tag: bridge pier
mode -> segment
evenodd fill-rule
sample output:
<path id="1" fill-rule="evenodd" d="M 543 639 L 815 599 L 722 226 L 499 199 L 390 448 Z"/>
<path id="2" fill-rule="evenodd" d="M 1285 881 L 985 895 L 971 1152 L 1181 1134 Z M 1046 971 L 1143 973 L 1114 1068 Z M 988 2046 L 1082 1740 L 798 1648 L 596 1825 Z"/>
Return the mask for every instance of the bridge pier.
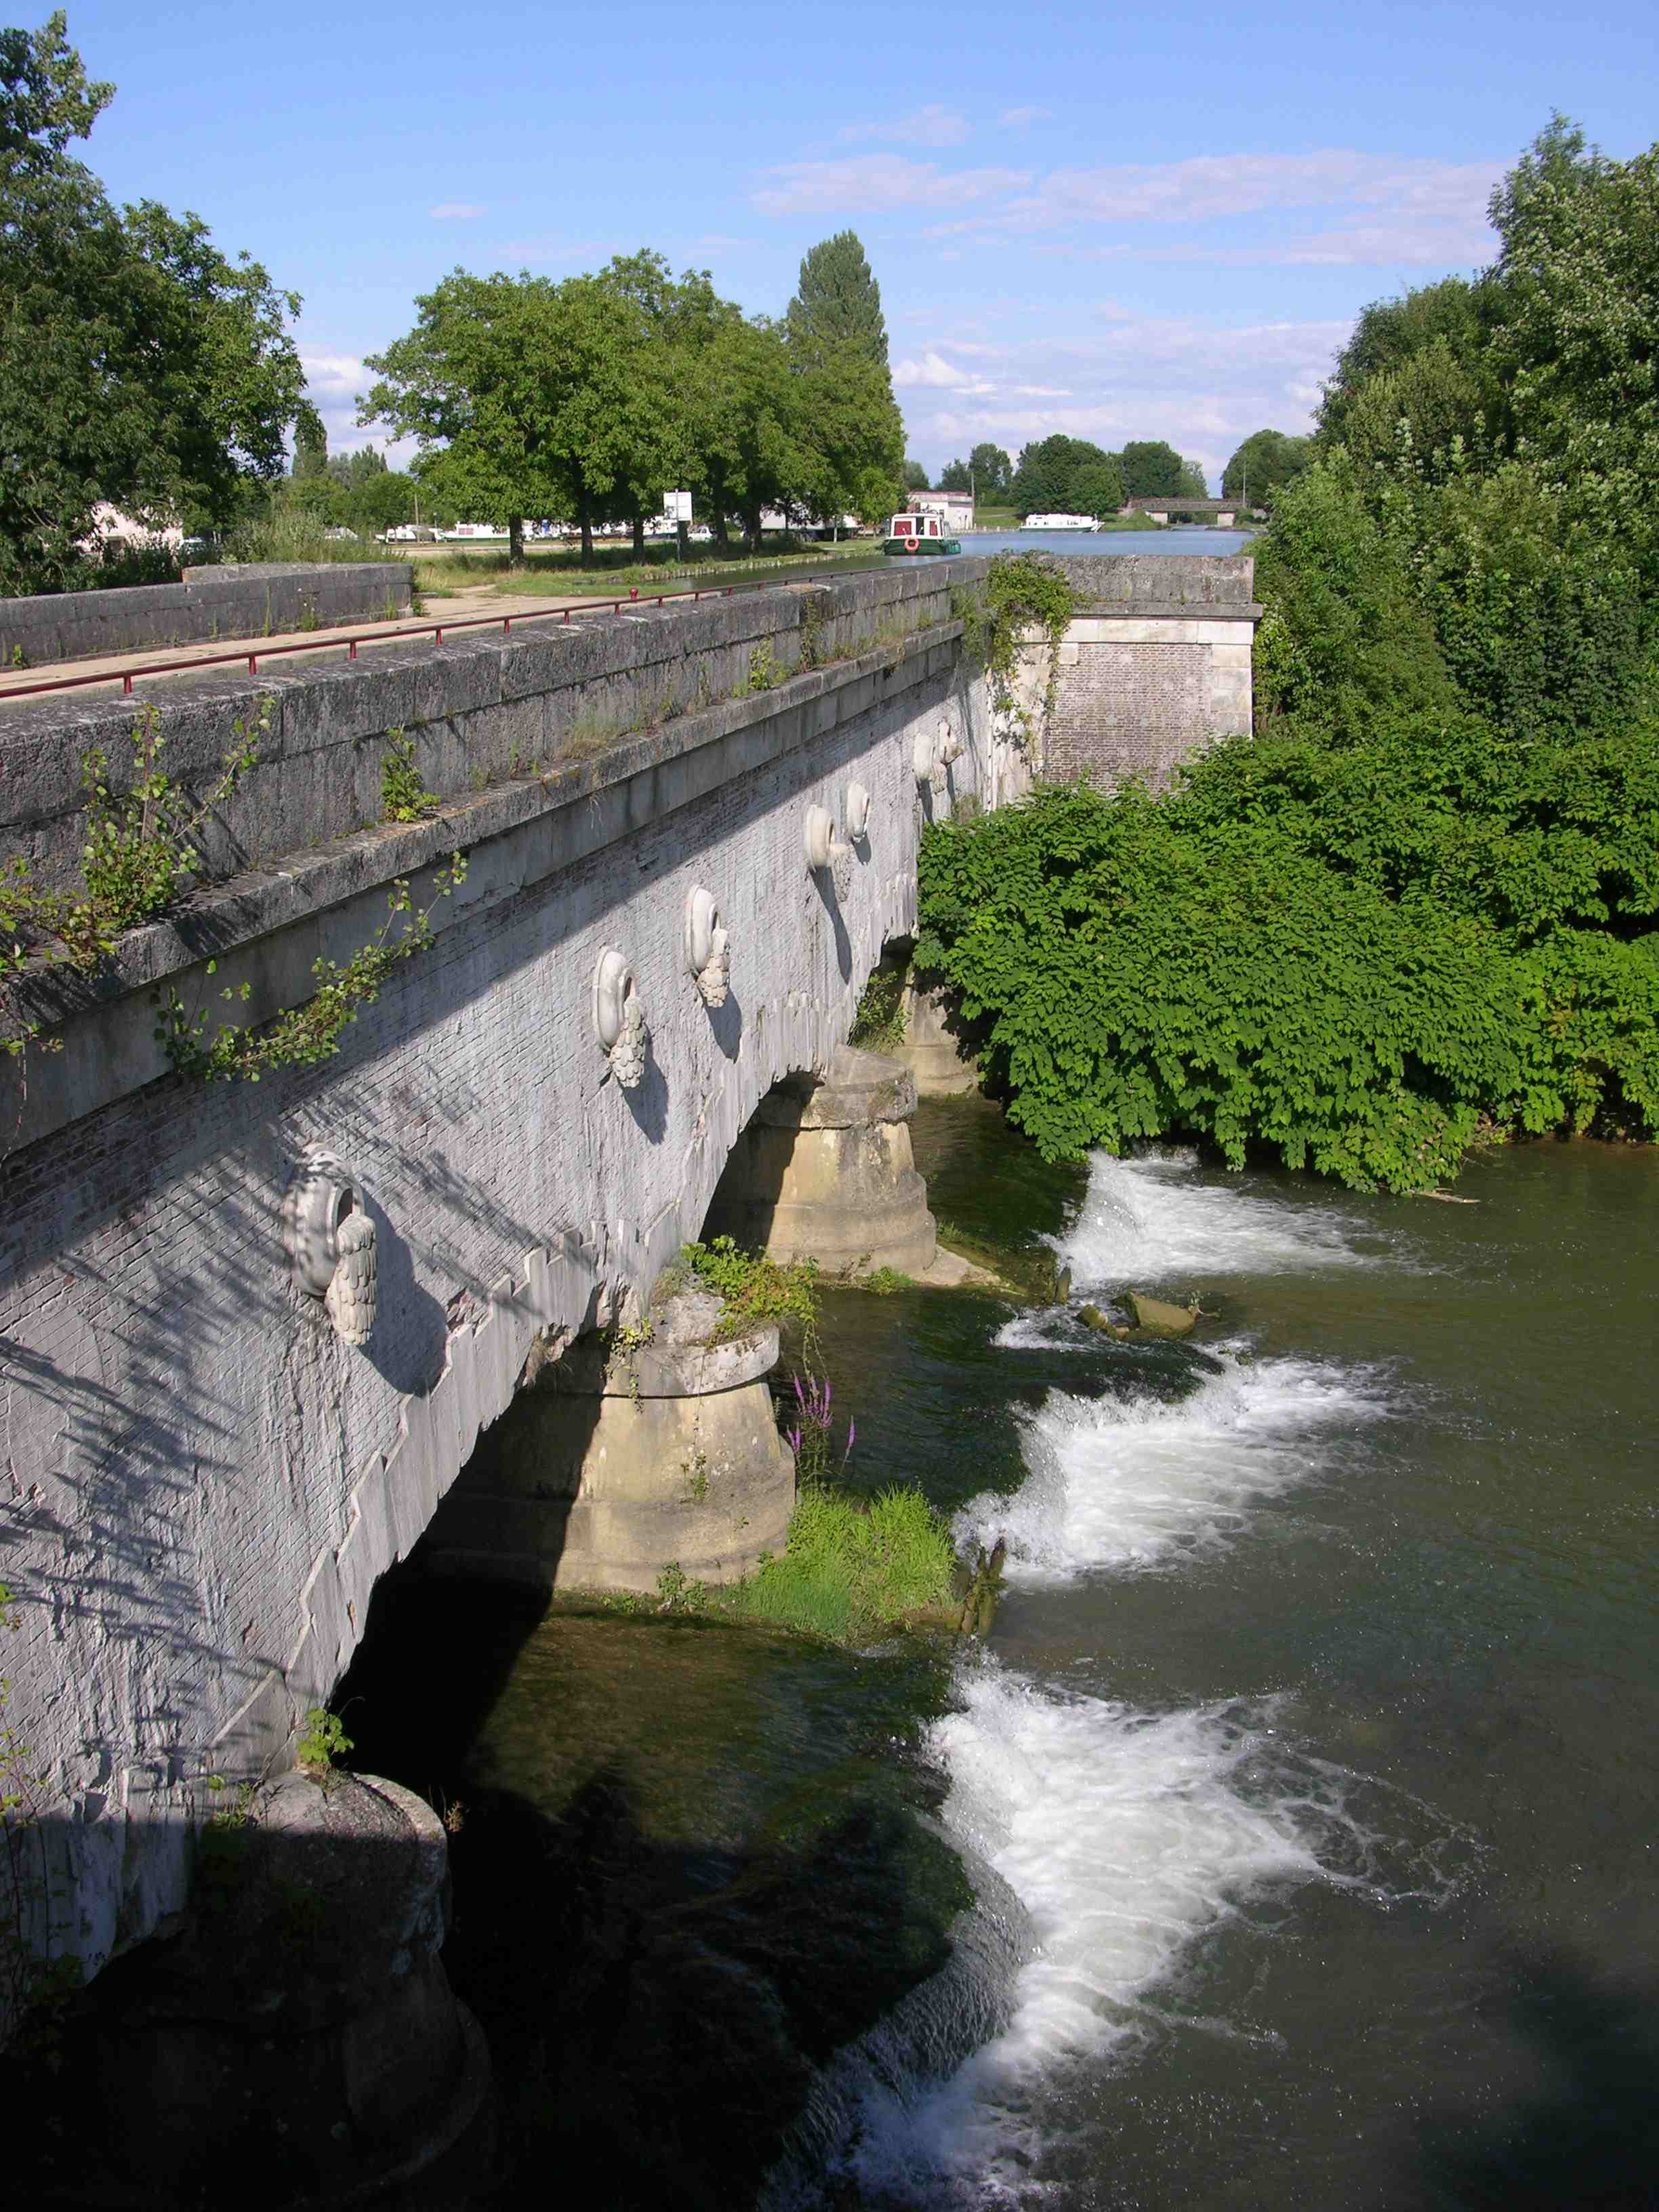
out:
<path id="1" fill-rule="evenodd" d="M 975 1055 L 961 1034 L 961 1018 L 947 988 L 922 986 L 911 975 L 906 981 L 902 1002 L 905 1020 L 904 1038 L 894 1054 L 911 1071 L 919 1097 L 958 1096 L 978 1091 L 980 1080 Z"/>
<path id="2" fill-rule="evenodd" d="M 182 1924 L 112 1969 L 87 2007 L 68 2017 L 62 2066 L 47 2081 L 21 2155 L 39 2159 L 19 2195 L 39 2206 L 124 2208 L 210 2200 L 237 2170 L 246 2203 L 295 2212 L 368 2203 L 464 2204 L 490 2174 L 489 2059 L 478 2026 L 452 1994 L 441 1955 L 447 1924 L 447 1852 L 445 1826 L 424 1800 L 383 1778 L 335 1773 L 320 1779 L 293 1771 L 226 1803 L 202 1847 L 201 1872 Z"/>
<path id="3" fill-rule="evenodd" d="M 827 1076 L 792 1075 L 767 1093 L 731 1154 L 709 1209 L 705 1235 L 728 1234 L 746 1249 L 762 1249 L 778 1260 L 813 1259 L 828 1273 L 861 1273 L 884 1267 L 920 1276 L 932 1265 L 937 1250 L 934 1219 L 927 1209 L 926 1187 L 913 1164 L 908 1121 L 916 1107 L 916 1083 L 909 1070 L 889 1056 L 843 1045 L 836 1051 Z"/>
<path id="4" fill-rule="evenodd" d="M 554 1587 L 651 1592 L 671 1562 L 693 1580 L 722 1584 L 753 1569 L 763 1552 L 781 1551 L 794 1498 L 794 1458 L 779 1434 L 767 1376 L 780 1356 L 777 1328 L 762 1327 L 732 1340 L 714 1340 L 723 1307 L 716 1296 L 697 1289 L 681 1291 L 628 1331 L 579 1338 L 561 1357 L 547 1359 L 495 1427 L 481 1435 L 472 1460 L 438 1510 L 422 1550 L 429 1566 Z"/>

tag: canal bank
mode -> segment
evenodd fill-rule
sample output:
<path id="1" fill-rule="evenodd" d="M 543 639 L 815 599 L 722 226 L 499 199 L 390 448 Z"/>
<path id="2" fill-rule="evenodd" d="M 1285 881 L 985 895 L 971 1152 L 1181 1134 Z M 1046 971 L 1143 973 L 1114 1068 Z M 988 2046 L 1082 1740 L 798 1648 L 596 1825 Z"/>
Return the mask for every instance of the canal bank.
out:
<path id="1" fill-rule="evenodd" d="M 1064 1309 L 918 1289 L 830 1294 L 821 1334 L 837 1410 L 858 1423 L 849 1481 L 919 1481 L 970 1543 L 1006 1536 L 1010 1591 L 984 1653 L 904 1640 L 860 1656 L 648 1609 L 481 1623 L 465 1595 L 392 1594 L 409 1611 L 348 1687 L 348 1721 L 377 1766 L 441 1798 L 458 1831 L 451 1976 L 489 2029 L 518 2157 L 597 2160 L 617 2203 L 1168 2205 L 1272 2201 L 1386 2205 L 1572 2201 L 1584 2185 L 1630 2186 L 1653 2148 L 1640 2067 L 1650 2045 L 1655 1909 L 1641 1876 L 1659 1793 L 1650 1656 L 1659 1595 L 1645 1360 L 1659 1231 L 1659 1162 L 1638 1150 L 1548 1144 L 1486 1155 L 1459 1185 L 1473 1207 L 1352 1197 L 1283 1173 L 1229 1176 L 1183 1154 L 1046 1170 L 981 1099 L 924 1104 L 915 1146 L 940 1220 L 1014 1240 L 1053 1235 L 1076 1277 Z M 1190 1346 L 1113 1345 L 1077 1322 L 1078 1305 L 1128 1285 L 1197 1297 L 1213 1318 Z"/>

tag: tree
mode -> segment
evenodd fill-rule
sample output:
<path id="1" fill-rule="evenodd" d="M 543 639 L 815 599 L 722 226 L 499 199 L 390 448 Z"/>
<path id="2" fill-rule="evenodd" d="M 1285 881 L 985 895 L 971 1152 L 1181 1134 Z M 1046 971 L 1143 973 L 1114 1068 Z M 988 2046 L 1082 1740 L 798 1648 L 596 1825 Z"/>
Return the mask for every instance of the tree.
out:
<path id="1" fill-rule="evenodd" d="M 823 521 L 850 510 L 866 523 L 878 523 L 902 504 L 904 497 L 902 423 L 892 397 L 889 370 L 861 345 L 850 343 L 825 349 L 811 365 L 797 372 L 798 411 L 794 442 L 799 462 L 799 496 L 810 513 Z"/>
<path id="2" fill-rule="evenodd" d="M 326 471 L 337 482 L 349 489 L 360 487 L 376 476 L 387 472 L 387 465 L 382 455 L 371 445 L 350 453 L 331 457 L 325 463 Z"/>
<path id="3" fill-rule="evenodd" d="M 902 475 L 905 491 L 926 491 L 931 489 L 928 473 L 924 465 L 913 459 L 907 459 L 903 464 Z M 941 477 L 939 489 L 947 489 L 957 488 L 947 481 L 950 472 L 948 469 Z M 961 464 L 952 464 L 951 467 L 960 467 Z"/>
<path id="4" fill-rule="evenodd" d="M 968 463 L 976 498 L 987 501 L 1002 501 L 1011 496 L 1014 466 L 1006 451 L 992 443 L 983 442 L 974 447 Z"/>
<path id="5" fill-rule="evenodd" d="M 1023 449 L 1010 489 L 1017 512 L 1022 519 L 1034 512 L 1093 512 L 1093 508 L 1079 508 L 1076 503 L 1075 480 L 1084 469 L 1116 468 L 1115 458 L 1092 443 L 1057 434 Z M 1115 507 L 1122 503 L 1121 489 Z M 1093 488 L 1098 496 L 1102 488 L 1097 483 Z"/>
<path id="6" fill-rule="evenodd" d="M 0 586 L 15 591 L 60 584 L 73 568 L 99 503 L 107 501 L 142 521 L 212 522 L 228 518 L 242 503 L 249 478 L 270 481 L 283 471 L 288 428 L 315 422 L 287 322 L 300 308 L 298 295 L 276 289 L 260 264 L 220 254 L 201 220 L 146 202 L 117 213 L 94 176 L 67 150 L 88 134 L 114 88 L 88 81 L 58 11 L 38 32 L 0 31 Z"/>
<path id="7" fill-rule="evenodd" d="M 1182 458 L 1164 441 L 1132 441 L 1125 446 L 1119 458 L 1126 498 L 1156 495 L 1182 496 Z"/>
<path id="8" fill-rule="evenodd" d="M 1486 357 L 1490 334 L 1500 304 L 1491 285 L 1450 276 L 1431 285 L 1412 289 L 1396 298 L 1371 302 L 1364 309 L 1325 386 L 1319 413 L 1317 439 L 1322 450 L 1347 440 L 1350 411 L 1359 392 L 1376 376 L 1401 370 L 1417 356 L 1440 346 L 1461 366 L 1475 394 L 1469 411 L 1471 428 L 1477 415 L 1493 437 L 1503 434 L 1505 410 L 1504 397 Z"/>
<path id="9" fill-rule="evenodd" d="M 799 442 L 803 397 L 802 380 L 793 369 L 783 327 L 762 318 L 745 319 L 734 310 L 720 324 L 701 365 L 695 408 L 696 490 L 702 493 L 720 544 L 725 544 L 728 514 L 740 514 L 750 550 L 760 550 L 763 512 L 799 496 L 805 469 Z"/>
<path id="10" fill-rule="evenodd" d="M 1117 514 L 1122 506 L 1123 495 L 1121 472 L 1115 457 L 1107 455 L 1098 461 L 1086 462 L 1072 476 L 1067 510 L 1087 514 L 1099 520 Z"/>
<path id="11" fill-rule="evenodd" d="M 525 517 L 558 517 L 580 524 L 583 558 L 592 558 L 593 523 L 637 495 L 650 455 L 661 452 L 663 386 L 647 355 L 641 311 L 615 286 L 589 276 L 560 283 L 527 276 L 479 278 L 459 269 L 417 301 L 417 326 L 367 363 L 380 379 L 358 404 L 360 422 L 382 421 L 422 441 L 416 474 L 463 513 L 507 523 L 510 561 L 522 562 Z"/>
<path id="12" fill-rule="evenodd" d="M 854 348 L 866 353 L 885 375 L 889 367 L 888 343 L 878 288 L 857 234 L 848 229 L 814 246 L 801 260 L 797 294 L 790 301 L 785 316 L 793 351 L 802 364 L 811 364 L 832 349 Z"/>
<path id="13" fill-rule="evenodd" d="M 326 431 L 319 419 L 300 424 L 296 431 L 291 473 L 295 481 L 322 475 L 329 465 Z"/>
<path id="14" fill-rule="evenodd" d="M 1313 441 L 1265 428 L 1244 439 L 1224 465 L 1221 488 L 1223 498 L 1248 500 L 1252 506 L 1266 504 L 1269 493 L 1292 479 L 1308 465 L 1313 455 Z"/>
<path id="15" fill-rule="evenodd" d="M 674 280 L 665 257 L 644 248 L 633 255 L 615 257 L 596 279 L 629 306 L 637 316 L 637 378 L 632 447 L 622 464 L 617 510 L 631 520 L 635 557 L 645 554 L 644 520 L 660 513 L 667 490 L 684 486 L 692 472 L 693 413 L 689 397 L 696 356 L 707 348 L 726 303 L 718 301 L 708 271 L 688 270 Z"/>
<path id="16" fill-rule="evenodd" d="M 1644 561 L 1659 569 L 1659 145 L 1623 164 L 1586 147 L 1582 132 L 1558 114 L 1492 196 L 1489 212 L 1502 244 L 1488 292 L 1492 312 L 1487 362 L 1511 402 L 1517 448 L 1560 486 L 1573 486 L 1575 511 L 1602 510 L 1613 528 L 1641 548 Z"/>
<path id="17" fill-rule="evenodd" d="M 1180 496 L 1198 499 L 1207 499 L 1209 495 L 1206 471 L 1201 459 L 1188 456 L 1182 459 Z"/>

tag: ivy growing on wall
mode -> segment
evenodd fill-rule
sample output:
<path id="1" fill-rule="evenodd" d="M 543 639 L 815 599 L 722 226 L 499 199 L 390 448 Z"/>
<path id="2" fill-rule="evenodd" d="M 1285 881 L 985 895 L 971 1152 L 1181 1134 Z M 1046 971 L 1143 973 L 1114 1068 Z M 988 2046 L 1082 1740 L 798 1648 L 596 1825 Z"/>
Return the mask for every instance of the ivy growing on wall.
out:
<path id="1" fill-rule="evenodd" d="M 1014 741 L 1030 749 L 1036 733 L 1032 715 L 1015 691 L 1021 648 L 1035 629 L 1048 641 L 1047 674 L 1042 718 L 1045 726 L 1053 713 L 1057 696 L 1060 647 L 1076 609 L 1076 598 L 1067 577 L 1057 565 L 1036 552 L 996 555 L 981 584 L 952 592 L 952 611 L 963 623 L 963 646 L 969 660 L 986 671 L 994 711 Z"/>

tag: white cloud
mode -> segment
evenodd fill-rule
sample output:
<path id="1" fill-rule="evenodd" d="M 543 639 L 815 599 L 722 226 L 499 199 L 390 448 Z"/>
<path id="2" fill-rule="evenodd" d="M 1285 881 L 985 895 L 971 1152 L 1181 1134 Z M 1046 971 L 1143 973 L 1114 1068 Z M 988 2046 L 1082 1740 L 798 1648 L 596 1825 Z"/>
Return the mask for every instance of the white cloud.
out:
<path id="1" fill-rule="evenodd" d="M 935 352 L 928 351 L 919 360 L 901 361 L 892 369 L 893 384 L 899 388 L 915 386 L 949 387 L 965 384 L 970 380 L 966 372 L 957 369 Z"/>
<path id="2" fill-rule="evenodd" d="M 1015 129 L 1026 127 L 1036 123 L 1050 119 L 1051 110 L 1037 106 L 1017 106 L 1004 111 L 998 118 L 1001 127 Z"/>
<path id="3" fill-rule="evenodd" d="M 1016 384 L 1010 388 L 1012 395 L 1036 398 L 1066 398 L 1073 396 L 1070 387 L 1024 384 Z"/>
<path id="4" fill-rule="evenodd" d="M 356 424 L 357 396 L 368 390 L 374 377 L 361 357 L 351 354 L 308 349 L 302 344 L 299 351 L 308 396 L 322 419 L 331 453 L 348 453 L 372 444 L 379 447 L 392 467 L 406 468 L 418 449 L 415 440 L 387 441 L 384 429 Z"/>
<path id="5" fill-rule="evenodd" d="M 461 202 L 444 202 L 428 209 L 429 218 L 439 221 L 474 219 L 483 216 L 488 210 L 483 206 Z"/>
<path id="6" fill-rule="evenodd" d="M 775 181 L 754 192 L 752 204 L 763 213 L 878 212 L 906 207 L 950 208 L 1021 190 L 1030 183 L 1030 173 L 993 167 L 943 173 L 935 163 L 915 161 L 897 155 L 869 155 L 820 161 L 778 165 L 764 173 Z"/>
<path id="7" fill-rule="evenodd" d="M 1335 148 L 1308 155 L 1224 155 L 1197 156 L 1164 164 L 1132 164 L 1053 171 L 1032 195 L 1006 210 L 1009 220 L 1020 228 L 1042 228 L 1067 221 L 1191 222 L 1323 206 L 1387 207 L 1416 216 L 1466 219 L 1471 209 L 1481 208 L 1500 171 L 1498 163 L 1456 164 L 1432 159 L 1395 157 Z"/>
<path id="8" fill-rule="evenodd" d="M 692 241 L 692 251 L 735 250 L 746 249 L 757 246 L 758 241 L 753 239 L 714 233 L 700 236 Z"/>
<path id="9" fill-rule="evenodd" d="M 889 122 L 850 125 L 839 133 L 843 142 L 877 141 L 931 147 L 941 147 L 960 143 L 969 136 L 969 127 L 964 117 L 934 102 L 908 115 Z"/>
<path id="10" fill-rule="evenodd" d="M 1459 267 L 1485 260 L 1493 246 L 1484 210 L 1502 166 L 1329 149 L 1304 155 L 1231 154 L 1037 173 L 985 167 L 957 170 L 890 153 L 787 165 L 769 171 L 753 203 L 766 214 L 930 210 L 952 213 L 923 234 L 953 250 L 1023 243 L 1031 251 L 1095 259 L 1175 260 L 1233 266 Z"/>

